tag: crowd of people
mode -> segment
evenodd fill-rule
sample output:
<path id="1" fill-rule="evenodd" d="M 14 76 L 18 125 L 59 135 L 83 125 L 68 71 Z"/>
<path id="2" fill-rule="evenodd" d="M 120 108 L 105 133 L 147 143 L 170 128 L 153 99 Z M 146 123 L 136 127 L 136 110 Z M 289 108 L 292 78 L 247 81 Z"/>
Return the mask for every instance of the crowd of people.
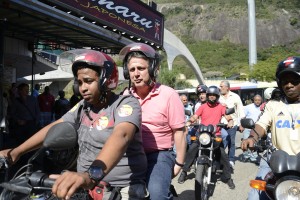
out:
<path id="1" fill-rule="evenodd" d="M 196 122 L 206 125 L 211 124 L 216 126 L 220 121 L 227 126 L 223 128 L 216 128 L 215 133 L 222 141 L 217 151 L 223 168 L 222 179 L 231 189 L 235 189 L 235 185 L 231 176 L 234 172 L 235 158 L 235 139 L 237 131 L 244 132 L 241 147 L 245 152 L 243 156 L 258 163 L 257 157 L 247 150 L 269 131 L 272 136 L 272 142 L 275 147 L 294 155 L 300 151 L 299 132 L 300 57 L 290 57 L 278 64 L 276 75 L 279 90 L 273 96 L 263 107 L 261 95 L 255 95 L 252 103 L 244 107 L 239 96 L 230 91 L 230 83 L 225 80 L 220 82 L 220 86 L 213 86 L 199 85 L 195 90 L 199 98 L 195 108 L 191 107 L 185 95 L 179 96 L 175 90 L 157 82 L 160 64 L 160 55 L 149 45 L 141 43 L 133 43 L 124 47 L 120 52 L 124 78 L 129 80 L 129 86 L 120 94 L 116 94 L 112 91 L 118 86 L 118 69 L 113 59 L 107 54 L 94 50 L 80 49 L 68 51 L 68 55 L 73 54 L 72 67 L 74 78 L 74 91 L 78 91 L 83 99 L 76 104 L 72 103 L 65 99 L 63 90 L 59 92 L 59 99 L 55 101 L 49 87 L 45 87 L 45 91 L 39 95 L 35 95 L 40 87 L 36 86 L 32 96 L 28 96 L 29 88 L 28 84 L 19 84 L 12 102 L 13 106 L 11 111 L 15 126 L 14 134 L 22 135 L 14 148 L 0 151 L 1 156 L 8 157 L 11 164 L 17 163 L 21 156 L 40 147 L 49 129 L 56 124 L 63 122 L 69 122 L 77 124 L 79 152 L 76 171 L 66 171 L 60 175 L 54 174 L 49 177 L 56 179 L 51 192 L 59 198 L 69 199 L 79 187 L 89 191 L 91 198 L 96 199 L 149 199 L 156 200 L 173 199 L 173 195 L 170 189 L 172 180 L 180 173 L 178 182 L 183 184 L 187 177 L 187 173 L 194 162 L 198 149 L 198 141 L 191 141 L 189 136 L 194 133 L 189 129 L 190 124 Z M 253 119 L 256 123 L 256 133 L 241 126 L 240 119 L 247 117 Z M 269 170 L 259 171 L 258 178 L 262 178 Z M 249 196 L 254 194 L 257 198 L 262 194 L 254 190 L 250 192 Z M 234 108 L 234 113 L 226 115 L 226 108 Z M 288 121 L 278 126 L 278 120 L 284 120 Z M 286 136 L 285 132 L 290 132 L 290 137 Z M 40 130 L 36 129 L 38 123 Z"/>
<path id="2" fill-rule="evenodd" d="M 50 87 L 46 86 L 43 93 L 39 93 L 41 85 L 35 84 L 31 94 L 30 93 L 30 88 L 29 84 L 25 83 L 20 83 L 17 85 L 16 83 L 12 83 L 11 87 L 8 92 L 3 95 L 5 101 L 5 105 L 3 107 L 4 115 L 7 123 L 5 132 L 6 131 L 12 139 L 8 139 L 5 145 L 7 147 L 15 145 L 19 145 L 32 136 L 35 132 L 54 121 L 56 119 L 58 119 L 68 112 L 71 107 L 70 105 L 70 101 L 65 98 L 64 99 L 65 93 L 64 91 L 59 91 L 58 94 L 59 97 L 56 101 L 54 96 L 50 92 Z M 77 104 L 80 100 L 78 96 Z M 1 146 L 2 150 L 5 146 Z"/>

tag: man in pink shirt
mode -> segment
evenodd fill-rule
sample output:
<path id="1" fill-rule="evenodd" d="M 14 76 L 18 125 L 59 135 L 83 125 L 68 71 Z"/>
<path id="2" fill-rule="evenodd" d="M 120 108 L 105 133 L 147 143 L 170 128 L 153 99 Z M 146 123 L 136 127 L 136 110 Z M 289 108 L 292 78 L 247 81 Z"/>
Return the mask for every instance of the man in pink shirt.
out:
<path id="1" fill-rule="evenodd" d="M 171 184 L 172 177 L 179 173 L 184 162 L 186 149 L 185 122 L 184 108 L 177 92 L 168 86 L 162 85 L 156 82 L 156 77 L 160 63 L 160 55 L 151 47 L 142 43 L 133 43 L 123 48 L 120 52 L 120 56 L 123 61 L 123 66 L 124 78 L 129 80 L 129 91 L 124 91 L 132 94 L 139 100 L 142 110 L 142 132 L 143 144 L 146 154 L 148 162 L 148 169 L 146 181 L 151 200 L 164 200 L 173 199 L 170 193 L 169 188 Z M 176 156 L 172 149 L 175 143 Z"/>
<path id="2" fill-rule="evenodd" d="M 220 98 L 220 93 L 219 89 L 215 86 L 210 86 L 206 92 L 207 98 L 207 102 L 199 107 L 199 108 L 193 116 L 187 121 L 186 125 L 188 126 L 192 123 L 193 123 L 197 120 L 200 115 L 201 119 L 201 124 L 205 125 L 206 126 L 210 124 L 216 126 L 219 122 L 220 124 L 221 119 L 224 115 L 227 121 L 232 121 L 232 119 L 230 115 L 225 115 L 226 109 L 226 107 L 222 105 L 218 102 L 219 96 Z M 220 161 L 223 166 L 223 170 L 222 179 L 225 183 L 227 183 L 230 189 L 234 189 L 236 187 L 235 186 L 232 179 L 231 178 L 231 173 L 229 160 L 228 156 L 225 152 L 224 147 L 222 142 L 221 142 L 220 146 L 217 150 L 216 148 L 215 154 L 217 158 L 220 158 Z M 214 133 L 220 137 L 221 137 L 220 128 L 221 127 L 216 127 L 216 133 Z M 184 167 L 182 173 L 186 173 L 184 170 L 185 169 Z"/>

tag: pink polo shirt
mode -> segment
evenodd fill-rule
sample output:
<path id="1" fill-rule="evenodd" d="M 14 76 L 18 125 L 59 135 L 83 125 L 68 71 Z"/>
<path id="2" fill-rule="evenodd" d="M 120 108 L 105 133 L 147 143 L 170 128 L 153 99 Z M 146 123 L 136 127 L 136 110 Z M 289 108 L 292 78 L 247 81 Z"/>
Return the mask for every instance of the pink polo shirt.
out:
<path id="1" fill-rule="evenodd" d="M 173 89 L 167 86 L 157 83 L 155 86 L 144 100 L 140 99 L 132 88 L 132 94 L 139 100 L 142 110 L 142 133 L 143 145 L 146 153 L 155 151 L 159 150 L 163 150 L 170 149 L 174 143 L 173 130 L 184 127 L 185 121 L 184 108 L 179 96 L 177 92 Z"/>

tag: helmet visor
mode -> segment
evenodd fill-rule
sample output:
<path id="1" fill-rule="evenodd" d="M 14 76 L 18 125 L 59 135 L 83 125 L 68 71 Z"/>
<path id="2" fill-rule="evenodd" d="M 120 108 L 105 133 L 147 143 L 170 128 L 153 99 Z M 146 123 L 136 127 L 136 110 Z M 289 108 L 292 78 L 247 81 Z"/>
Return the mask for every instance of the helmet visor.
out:
<path id="1" fill-rule="evenodd" d="M 61 55 L 60 53 L 59 61 L 59 65 L 62 70 L 69 73 L 73 73 L 72 68 L 74 62 L 80 62 L 84 63 L 88 65 L 94 66 L 98 66 L 100 67 L 104 65 L 104 61 L 108 61 L 107 60 L 103 54 L 101 52 L 93 50 L 85 49 L 74 49 L 76 50 L 72 50 L 64 52 Z"/>

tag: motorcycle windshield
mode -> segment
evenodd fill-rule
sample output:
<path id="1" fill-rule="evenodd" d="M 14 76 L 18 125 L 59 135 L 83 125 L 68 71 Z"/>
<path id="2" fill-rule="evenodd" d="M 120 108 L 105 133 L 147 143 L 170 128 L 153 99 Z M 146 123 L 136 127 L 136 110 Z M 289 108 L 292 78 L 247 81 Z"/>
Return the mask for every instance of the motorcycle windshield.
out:
<path id="1" fill-rule="evenodd" d="M 285 152 L 281 150 L 278 150 L 273 153 L 272 154 L 270 161 L 270 166 L 274 174 L 279 174 L 288 171 L 293 171 L 300 172 L 300 161 L 299 163 L 300 157 L 300 153 L 299 153 L 296 155 L 290 155 Z"/>

